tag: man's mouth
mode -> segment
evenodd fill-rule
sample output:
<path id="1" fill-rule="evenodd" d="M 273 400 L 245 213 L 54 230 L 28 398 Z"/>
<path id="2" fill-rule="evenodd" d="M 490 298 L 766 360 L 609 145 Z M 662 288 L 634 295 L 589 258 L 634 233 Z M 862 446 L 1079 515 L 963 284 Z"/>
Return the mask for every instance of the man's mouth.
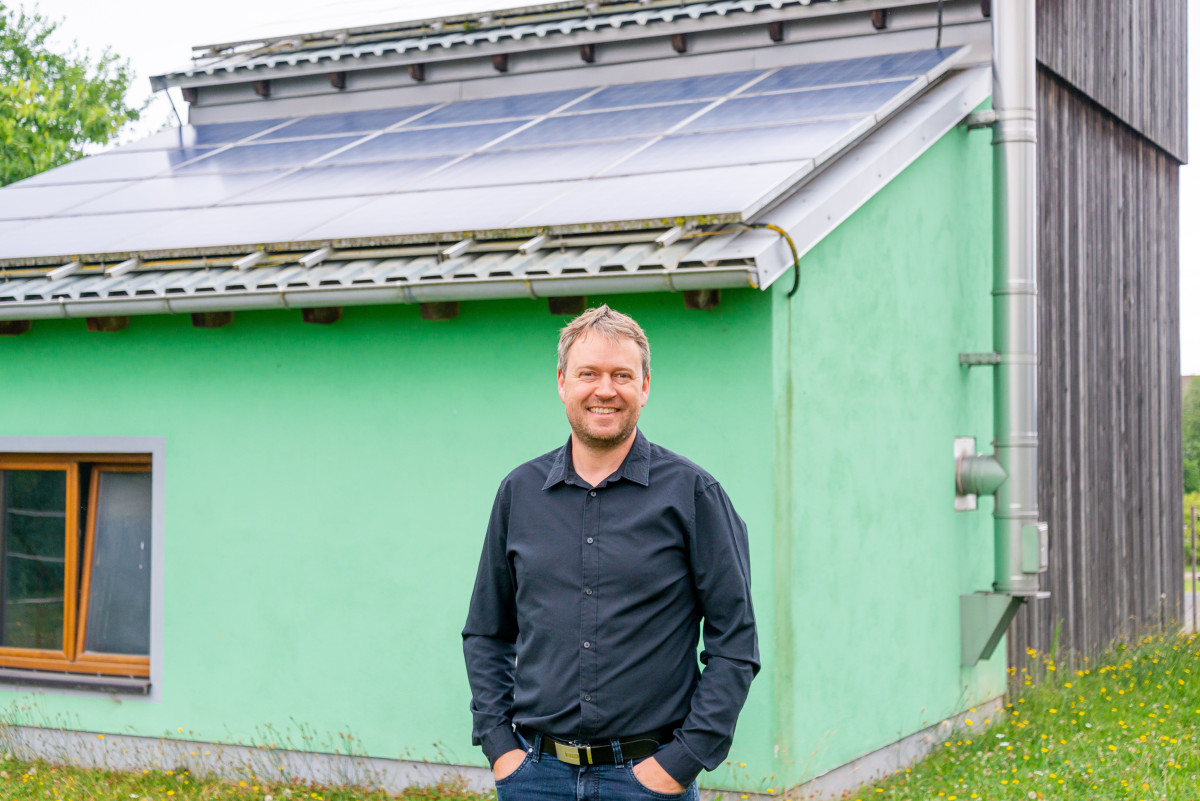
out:
<path id="1" fill-rule="evenodd" d="M 593 414 L 604 415 L 610 415 L 618 413 L 618 409 L 611 407 L 588 407 L 588 411 Z"/>

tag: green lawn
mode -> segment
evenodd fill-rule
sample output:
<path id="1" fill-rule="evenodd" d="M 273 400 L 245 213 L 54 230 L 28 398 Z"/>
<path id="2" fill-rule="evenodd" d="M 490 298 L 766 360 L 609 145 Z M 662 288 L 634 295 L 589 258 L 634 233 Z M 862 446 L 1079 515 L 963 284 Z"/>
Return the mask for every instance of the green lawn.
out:
<path id="1" fill-rule="evenodd" d="M 920 764 L 856 793 L 853 797 L 865 801 L 1007 799 L 1087 799 L 1093 801 L 1171 801 L 1200 798 L 1200 639 L 1194 636 L 1152 636 L 1128 647 L 1122 646 L 1072 672 L 1033 653 L 1037 671 L 1049 677 L 1035 684 L 1026 676 L 1024 694 L 1006 707 L 1003 718 L 989 722 L 975 720 Z"/>
<path id="2" fill-rule="evenodd" d="M 342 788 L 259 782 L 253 777 L 237 781 L 202 780 L 185 771 L 161 770 L 145 770 L 140 773 L 123 773 L 56 766 L 41 762 L 26 763 L 7 758 L 0 760 L 0 799 L 55 799 L 63 801 L 86 801 L 92 799 L 121 799 L 125 801 L 287 801 L 484 801 L 495 798 L 493 794 L 481 795 L 466 790 L 460 785 L 453 783 L 411 791 L 398 796 L 355 788 Z"/>
<path id="3" fill-rule="evenodd" d="M 1200 798 L 1200 637 L 1150 636 L 1131 646 L 1122 646 L 1074 671 L 1030 652 L 1038 681 L 1023 673 L 1024 692 L 996 720 L 968 718 L 968 724 L 923 762 L 849 796 L 860 801 L 934 801 L 1076 799 L 1091 801 L 1190 801 Z M 185 771 L 146 770 L 139 773 L 120 773 L 23 762 L 7 757 L 0 760 L 0 799 L 136 799 L 140 801 L 348 801 L 355 798 L 365 801 L 483 801 L 488 799 L 453 783 L 394 796 L 378 791 L 260 782 L 252 776 L 236 781 L 202 780 Z"/>

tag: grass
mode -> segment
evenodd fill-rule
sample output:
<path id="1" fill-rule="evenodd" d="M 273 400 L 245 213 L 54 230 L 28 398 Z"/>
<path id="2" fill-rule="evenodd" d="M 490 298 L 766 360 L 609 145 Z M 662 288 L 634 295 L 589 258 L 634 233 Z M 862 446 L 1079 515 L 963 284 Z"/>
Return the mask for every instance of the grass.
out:
<path id="1" fill-rule="evenodd" d="M 1024 690 L 995 720 L 967 718 L 966 725 L 922 762 L 849 796 L 860 801 L 1031 801 L 1046 799 L 1102 801 L 1184 801 L 1200 799 L 1200 637 L 1153 635 L 1127 646 L 1122 644 L 1093 663 L 1086 660 L 1074 671 L 1030 650 L 1030 668 L 1019 675 Z M 487 801 L 493 794 L 476 794 L 455 780 L 397 795 L 356 788 L 260 782 L 251 775 L 245 780 L 201 779 L 184 770 L 147 770 L 131 773 L 64 767 L 43 762 L 23 763 L 6 754 L 0 761 L 0 799 L 133 799 L 149 801 Z"/>
<path id="2" fill-rule="evenodd" d="M 6 755 L 0 762 L 0 799 L 52 799 L 68 801 L 114 798 L 129 801 L 302 801 L 483 801 L 494 798 L 493 794 L 480 795 L 469 790 L 459 781 L 450 781 L 437 785 L 408 791 L 400 795 L 348 787 L 328 787 L 303 784 L 259 783 L 254 779 L 234 781 L 198 778 L 186 770 L 145 770 L 140 773 L 128 773 L 58 766 L 42 762 L 25 763 Z"/>
<path id="3" fill-rule="evenodd" d="M 852 795 L 862 801 L 896 801 L 940 799 L 944 801 L 1058 799 L 1145 801 L 1200 799 L 1200 637 L 1154 635 L 1129 646 L 1121 645 L 1092 664 L 1085 660 L 1080 670 L 1069 671 L 1030 651 L 1036 677 L 1023 672 L 1024 691 L 996 721 L 973 720 L 923 762 Z"/>

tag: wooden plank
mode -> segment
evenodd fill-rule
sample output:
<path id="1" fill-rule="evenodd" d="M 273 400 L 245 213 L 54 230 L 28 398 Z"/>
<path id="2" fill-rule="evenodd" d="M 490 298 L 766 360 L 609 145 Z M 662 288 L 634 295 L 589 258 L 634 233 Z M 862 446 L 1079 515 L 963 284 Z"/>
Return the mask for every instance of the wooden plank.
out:
<path id="1" fill-rule="evenodd" d="M 1043 517 L 1051 525 L 1051 565 L 1043 583 L 1053 597 L 1025 606 L 1015 619 L 1008 642 L 1010 665 L 1025 666 L 1027 647 L 1047 652 L 1061 620 L 1060 654 L 1093 655 L 1114 640 L 1179 619 L 1182 600 L 1182 547 L 1175 533 L 1183 526 L 1177 488 L 1182 485 L 1179 428 L 1178 163 L 1171 157 L 1049 70 L 1039 69 L 1039 344 L 1039 501 Z"/>
<path id="2" fill-rule="evenodd" d="M 128 327 L 129 323 L 129 316 L 107 316 L 103 317 L 87 317 L 85 321 L 88 332 L 102 332 L 109 333 L 121 331 Z"/>
<path id="3" fill-rule="evenodd" d="M 1186 0 L 1158 0 L 1149 4 L 1122 0 L 1038 0 L 1037 5 L 1037 57 L 1041 63 L 1181 162 L 1186 160 L 1186 91 Z"/>

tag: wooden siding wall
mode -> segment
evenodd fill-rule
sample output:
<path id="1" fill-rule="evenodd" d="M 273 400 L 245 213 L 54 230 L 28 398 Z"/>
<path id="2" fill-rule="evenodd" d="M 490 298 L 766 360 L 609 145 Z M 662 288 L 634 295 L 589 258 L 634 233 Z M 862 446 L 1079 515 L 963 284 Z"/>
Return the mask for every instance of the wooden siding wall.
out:
<path id="1" fill-rule="evenodd" d="M 1044 65 L 1180 161 L 1186 161 L 1186 64 L 1187 0 L 1037 0 L 1037 58 Z"/>
<path id="2" fill-rule="evenodd" d="M 1179 187 L 1176 161 L 1050 72 L 1039 67 L 1039 346 L 1040 506 L 1051 535 L 1050 570 L 1043 585 L 1053 597 L 1025 605 L 1008 637 L 1010 665 L 1023 666 L 1027 646 L 1046 652 L 1061 619 L 1060 651 L 1093 654 L 1113 640 L 1180 617 L 1183 571 L 1179 370 Z"/>

